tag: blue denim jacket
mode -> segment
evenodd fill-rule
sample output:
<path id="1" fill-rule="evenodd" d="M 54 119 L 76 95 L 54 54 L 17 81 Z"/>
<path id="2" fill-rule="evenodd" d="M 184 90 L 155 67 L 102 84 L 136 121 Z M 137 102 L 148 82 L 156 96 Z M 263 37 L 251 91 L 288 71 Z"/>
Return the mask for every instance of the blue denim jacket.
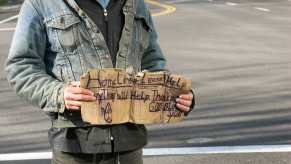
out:
<path id="1" fill-rule="evenodd" d="M 63 113 L 65 110 L 63 95 L 64 86 L 71 81 L 79 81 L 80 76 L 89 70 L 95 68 L 110 68 L 114 67 L 105 40 L 97 26 L 93 22 L 77 5 L 74 0 L 25 0 L 21 10 L 17 26 L 12 43 L 6 65 L 6 68 L 8 80 L 15 90 L 18 95 L 24 98 L 33 104 L 37 105 L 47 113 Z M 125 16 L 125 24 L 122 33 L 115 67 L 123 69 L 131 73 L 135 73 L 142 70 L 160 70 L 165 68 L 165 61 L 157 41 L 157 35 L 149 11 L 146 7 L 143 0 L 128 0 L 122 9 Z M 62 117 L 57 117 L 55 121 L 60 122 L 54 126 L 58 127 L 71 127 L 84 125 L 80 119 L 77 121 L 69 116 L 60 115 Z"/>

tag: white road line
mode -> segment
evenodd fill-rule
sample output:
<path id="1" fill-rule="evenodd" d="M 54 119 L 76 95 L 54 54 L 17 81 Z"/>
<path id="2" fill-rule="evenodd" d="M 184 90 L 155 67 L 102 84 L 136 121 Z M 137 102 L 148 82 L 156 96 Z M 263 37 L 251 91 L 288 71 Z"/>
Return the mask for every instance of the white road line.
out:
<path id="1" fill-rule="evenodd" d="M 5 6 L 1 6 L 0 9 L 5 10 L 19 9 L 20 9 L 21 5 L 20 3 L 19 5 Z"/>
<path id="2" fill-rule="evenodd" d="M 10 28 L 0 28 L 0 32 L 13 31 L 16 29 L 13 27 Z"/>
<path id="3" fill-rule="evenodd" d="M 19 18 L 17 17 L 20 15 L 16 15 L 12 16 L 6 19 L 0 21 L 0 25 L 1 24 L 14 20 Z"/>
<path id="4" fill-rule="evenodd" d="M 253 146 L 229 146 L 207 147 L 192 147 L 170 148 L 148 148 L 143 150 L 143 155 L 146 156 L 157 156 L 178 155 L 186 155 L 207 154 L 224 154 L 245 153 L 259 153 L 278 152 L 276 153 L 285 152 L 291 152 L 291 145 L 255 145 Z M 0 154 L 0 161 L 11 161 L 28 160 L 32 160 L 51 159 L 52 157 L 52 153 L 50 152 L 38 152 L 34 153 L 24 153 L 4 154 Z"/>
<path id="5" fill-rule="evenodd" d="M 291 152 L 291 145 L 263 145 L 259 146 L 228 146 L 208 147 L 199 147 L 179 148 L 167 148 L 149 149 L 145 149 L 143 154 L 147 156 L 152 155 L 158 156 L 171 155 L 185 155 L 206 154 L 223 154 L 244 153 L 257 153 L 278 152 Z"/>
<path id="6" fill-rule="evenodd" d="M 229 6 L 234 6 L 239 5 L 237 3 L 229 2 L 224 3 Z"/>
<path id="7" fill-rule="evenodd" d="M 259 7 L 254 7 L 254 9 L 266 12 L 270 12 L 270 9 Z"/>
<path id="8" fill-rule="evenodd" d="M 23 153 L 7 154 L 0 154 L 0 161 L 11 161 L 28 160 L 36 160 L 47 159 L 51 159 L 52 157 L 52 153 L 50 152 L 40 152 L 38 153 Z"/>

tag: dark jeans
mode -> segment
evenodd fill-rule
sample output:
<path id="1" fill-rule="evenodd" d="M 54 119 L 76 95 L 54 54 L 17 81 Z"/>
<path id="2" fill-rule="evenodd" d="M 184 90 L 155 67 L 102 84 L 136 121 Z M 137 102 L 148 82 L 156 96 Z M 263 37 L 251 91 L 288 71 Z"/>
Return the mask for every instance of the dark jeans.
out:
<path id="1" fill-rule="evenodd" d="M 53 155 L 52 164 L 143 164 L 142 153 L 142 149 L 138 149 L 140 150 L 131 151 L 116 153 L 96 154 L 83 154 L 59 152 L 53 152 Z"/>

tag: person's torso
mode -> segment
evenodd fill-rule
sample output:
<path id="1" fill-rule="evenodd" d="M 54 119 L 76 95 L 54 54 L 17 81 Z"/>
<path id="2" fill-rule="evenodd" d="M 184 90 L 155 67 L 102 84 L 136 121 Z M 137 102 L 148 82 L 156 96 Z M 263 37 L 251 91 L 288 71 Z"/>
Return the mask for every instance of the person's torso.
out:
<path id="1" fill-rule="evenodd" d="M 128 0 L 127 5 L 124 0 L 112 0 L 105 13 L 104 9 L 98 5 L 92 5 L 92 0 L 76 0 L 75 3 L 71 0 L 69 4 L 63 3 L 55 9 L 47 8 L 44 19 L 47 30 L 49 44 L 46 57 L 49 64 L 47 68 L 55 77 L 67 82 L 72 81 L 78 81 L 79 77 L 88 70 L 94 68 L 102 68 L 115 67 L 115 63 L 118 68 L 129 69 L 135 71 L 140 71 L 142 54 L 146 47 L 148 38 L 146 30 L 149 30 L 146 23 L 148 15 L 143 13 L 138 16 L 135 13 L 135 1 Z M 124 151 L 139 148 L 146 144 L 146 128 L 142 125 L 126 124 L 122 125 L 102 127 L 91 127 L 81 128 L 89 125 L 84 123 L 81 119 L 80 112 L 75 112 L 65 111 L 65 113 L 56 115 L 52 125 L 59 128 L 52 128 L 50 132 L 50 139 L 54 148 L 60 151 L 89 153 L 110 152 L 112 148 L 118 151 Z M 76 9 L 69 6 L 77 4 Z M 115 139 L 112 146 L 111 137 Z M 76 126 L 80 128 L 69 128 Z M 61 126 L 62 131 L 58 131 Z M 129 144 L 128 140 L 132 141 Z"/>
<path id="2" fill-rule="evenodd" d="M 37 10 L 39 10 L 42 15 L 48 39 L 48 44 L 45 58 L 46 62 L 46 68 L 48 73 L 61 81 L 67 82 L 74 81 L 79 81 L 81 75 L 92 69 L 112 68 L 113 67 L 119 68 L 131 71 L 131 73 L 135 73 L 141 70 L 141 64 L 142 56 L 146 49 L 149 43 L 149 33 L 152 27 L 149 22 L 149 14 L 142 0 L 127 0 L 122 9 L 122 14 L 124 14 L 124 26 L 122 30 L 120 39 L 116 36 L 119 44 L 111 42 L 114 46 L 107 46 L 106 40 L 101 30 L 103 26 L 99 28 L 90 17 L 90 14 L 86 14 L 77 4 L 74 0 L 67 0 L 67 2 L 56 0 L 44 1 L 46 0 L 36 0 L 38 6 Z M 116 65 L 112 60 L 112 56 L 116 56 Z M 117 54 L 111 54 L 109 48 L 112 48 L 111 52 Z"/>

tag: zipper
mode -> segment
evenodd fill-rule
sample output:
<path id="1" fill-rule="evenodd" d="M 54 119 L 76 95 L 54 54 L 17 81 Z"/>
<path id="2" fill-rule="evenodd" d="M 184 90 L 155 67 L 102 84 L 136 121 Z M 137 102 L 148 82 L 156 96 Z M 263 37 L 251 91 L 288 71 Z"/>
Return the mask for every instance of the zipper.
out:
<path id="1" fill-rule="evenodd" d="M 111 126 L 109 129 L 109 139 L 111 142 L 114 141 L 114 137 L 111 135 Z"/>
<path id="2" fill-rule="evenodd" d="M 111 133 L 112 133 L 111 130 L 112 130 L 110 126 L 109 129 L 109 141 L 111 145 L 111 153 L 114 153 L 115 149 L 114 151 L 114 138 Z"/>
<path id="3" fill-rule="evenodd" d="M 103 12 L 104 16 L 105 28 L 106 38 L 106 42 L 108 42 L 109 35 L 108 24 L 108 12 L 106 8 L 104 8 Z M 110 126 L 109 131 L 109 140 L 111 144 L 111 145 L 112 152 L 114 152 L 114 138 L 111 133 L 112 133 L 111 130 L 112 130 Z"/>
<path id="4" fill-rule="evenodd" d="M 104 9 L 104 18 L 105 22 L 108 22 L 108 13 L 107 9 Z"/>
<path id="5" fill-rule="evenodd" d="M 103 12 L 104 14 L 105 29 L 106 35 L 106 42 L 108 42 L 109 36 L 109 31 L 108 27 L 109 29 L 108 24 L 108 12 L 106 8 L 105 8 Z"/>
<path id="6" fill-rule="evenodd" d="M 105 30 L 105 32 L 106 38 L 104 38 L 106 43 L 107 49 L 108 47 L 108 53 L 107 51 L 106 57 L 107 59 L 111 57 L 110 52 L 110 48 L 109 50 L 110 45 L 109 40 L 109 28 L 108 15 L 108 11 L 106 8 L 103 10 L 104 16 Z"/>

